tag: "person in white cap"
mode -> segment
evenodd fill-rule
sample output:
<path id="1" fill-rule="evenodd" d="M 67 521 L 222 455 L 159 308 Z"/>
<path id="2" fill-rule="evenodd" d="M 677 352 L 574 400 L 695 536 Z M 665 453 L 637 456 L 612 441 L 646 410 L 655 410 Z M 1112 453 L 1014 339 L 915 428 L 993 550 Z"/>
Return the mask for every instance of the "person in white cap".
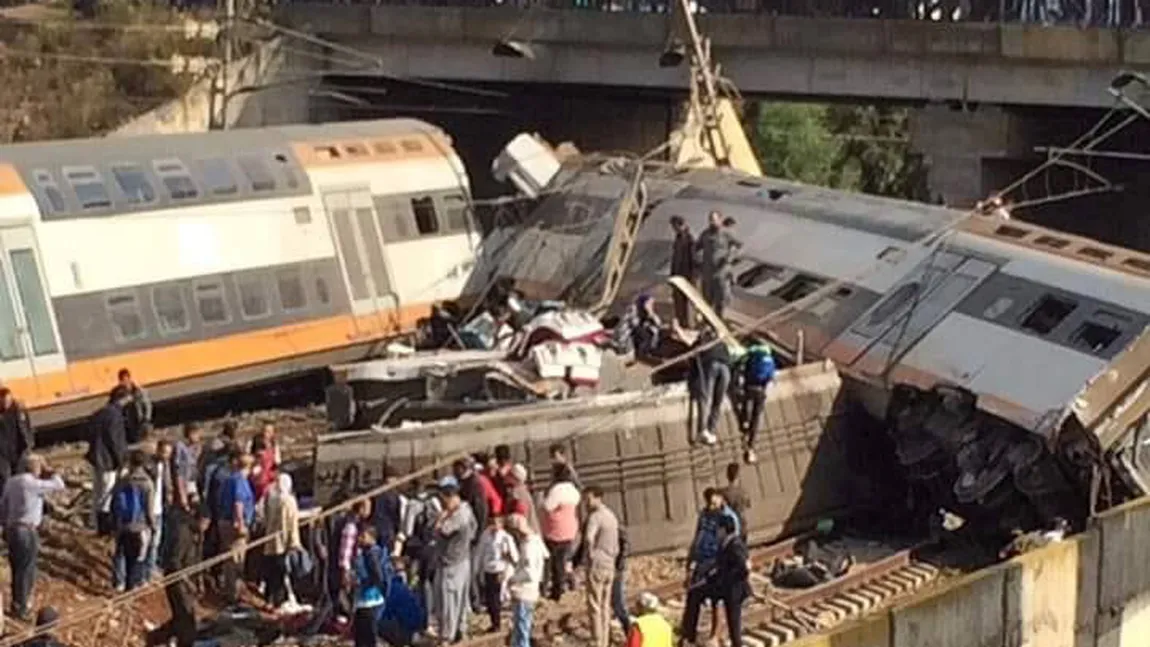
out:
<path id="1" fill-rule="evenodd" d="M 518 541 L 518 559 L 508 583 L 508 589 L 512 602 L 512 630 L 510 647 L 530 647 L 534 609 L 540 597 L 545 564 L 548 558 L 547 547 L 538 532 L 533 528 L 523 514 L 514 513 L 509 517 L 508 528 Z"/>
<path id="2" fill-rule="evenodd" d="M 671 626 L 660 612 L 660 602 L 657 596 L 649 592 L 644 592 L 639 596 L 636 610 L 637 614 L 631 624 L 625 647 L 671 647 L 673 640 L 673 631 Z"/>

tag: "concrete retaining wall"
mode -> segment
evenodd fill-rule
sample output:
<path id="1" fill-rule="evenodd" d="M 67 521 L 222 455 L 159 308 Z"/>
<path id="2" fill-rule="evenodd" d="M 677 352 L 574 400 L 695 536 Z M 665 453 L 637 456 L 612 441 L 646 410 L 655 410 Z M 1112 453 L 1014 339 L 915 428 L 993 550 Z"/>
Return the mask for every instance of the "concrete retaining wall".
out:
<path id="1" fill-rule="evenodd" d="M 1112 510 L 1101 516 L 1089 531 L 1073 539 L 1046 547 L 924 593 L 918 598 L 827 635 L 813 637 L 794 643 L 803 647 L 1144 647 L 1150 643 L 1150 498 Z"/>
<path id="2" fill-rule="evenodd" d="M 718 435 L 722 441 L 716 449 L 688 445 L 689 406 L 682 387 L 637 400 L 629 393 L 524 407 L 385 433 L 343 434 L 320 440 L 316 453 L 315 492 L 322 502 L 339 494 L 378 485 L 381 462 L 404 473 L 463 451 L 489 450 L 496 444 L 507 443 L 531 472 L 536 486 L 547 483 L 548 446 L 555 441 L 567 441 L 583 483 L 602 486 L 609 504 L 628 523 L 635 551 L 669 550 L 689 544 L 704 489 L 721 483 L 726 463 L 737 458 L 741 449 L 734 414 L 726 410 Z M 818 363 L 781 372 L 772 385 L 757 446 L 759 464 L 743 468 L 742 482 L 752 502 L 746 521 L 755 537 L 770 538 L 810 527 L 818 518 L 872 499 L 855 479 L 858 452 L 851 452 L 853 438 L 841 394 L 841 381 L 832 365 Z"/>
<path id="3" fill-rule="evenodd" d="M 206 78 L 193 85 L 186 94 L 132 120 L 113 131 L 107 136 L 207 132 L 211 121 L 212 78 Z M 235 95 L 228 102 L 228 127 L 252 127 L 309 121 L 308 82 Z M 246 86 L 265 86 L 311 72 L 311 61 L 297 53 L 299 48 L 286 46 L 280 37 L 260 44 L 253 53 L 235 63 L 227 81 L 227 89 L 231 91 Z"/>

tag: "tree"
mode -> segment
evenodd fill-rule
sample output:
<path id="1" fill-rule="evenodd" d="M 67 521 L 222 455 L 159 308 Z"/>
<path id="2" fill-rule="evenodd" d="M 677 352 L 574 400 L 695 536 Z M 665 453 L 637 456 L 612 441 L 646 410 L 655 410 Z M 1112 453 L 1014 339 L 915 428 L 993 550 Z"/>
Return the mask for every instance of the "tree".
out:
<path id="1" fill-rule="evenodd" d="M 909 114 L 905 109 L 882 106 L 857 106 L 790 103 L 762 103 L 750 111 L 752 141 L 766 174 L 809 184 L 899 198 L 925 201 L 929 199 L 926 181 L 926 170 L 920 157 L 911 152 L 908 144 Z"/>

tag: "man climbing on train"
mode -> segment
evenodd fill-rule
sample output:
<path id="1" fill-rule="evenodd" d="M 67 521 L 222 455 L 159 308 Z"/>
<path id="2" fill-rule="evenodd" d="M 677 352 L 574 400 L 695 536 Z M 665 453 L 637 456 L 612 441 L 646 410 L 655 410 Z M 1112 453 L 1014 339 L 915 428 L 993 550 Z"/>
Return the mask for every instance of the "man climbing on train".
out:
<path id="1" fill-rule="evenodd" d="M 754 339 L 740 360 L 742 367 L 742 393 L 739 418 L 742 426 L 745 451 L 744 456 L 747 463 L 755 463 L 757 459 L 754 448 L 763 412 L 767 388 L 774 376 L 777 369 L 771 348 L 763 340 Z"/>
<path id="2" fill-rule="evenodd" d="M 152 419 L 153 407 L 147 392 L 135 382 L 127 368 L 122 368 L 118 373 L 118 383 L 116 387 L 125 389 L 130 399 L 122 407 L 124 413 L 126 438 L 128 444 L 133 445 L 143 440 L 152 428 Z M 110 399 L 116 399 L 113 394 Z"/>

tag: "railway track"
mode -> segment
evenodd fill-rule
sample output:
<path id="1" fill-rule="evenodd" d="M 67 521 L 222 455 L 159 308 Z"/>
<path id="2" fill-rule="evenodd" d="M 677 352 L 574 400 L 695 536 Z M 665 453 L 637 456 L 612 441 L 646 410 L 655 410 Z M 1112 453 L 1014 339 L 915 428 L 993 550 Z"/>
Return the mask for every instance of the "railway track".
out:
<path id="1" fill-rule="evenodd" d="M 898 599 L 919 591 L 939 577 L 939 570 L 934 566 L 915 559 L 918 547 L 904 549 L 870 563 L 856 563 L 843 577 L 806 589 L 787 589 L 775 587 L 764 573 L 776 560 L 793 555 L 798 544 L 810 536 L 804 535 L 752 550 L 750 556 L 752 564 L 751 586 L 754 593 L 744 606 L 742 647 L 775 647 L 809 634 L 825 630 L 890 604 Z M 677 628 L 686 603 L 682 579 L 674 579 L 645 589 L 661 599 L 667 619 Z M 506 633 L 478 636 L 464 643 L 468 647 L 495 647 L 506 644 Z M 572 617 L 584 613 L 581 609 L 559 619 L 564 634 L 573 633 L 576 622 Z M 702 613 L 701 624 L 706 624 L 709 613 Z M 639 591 L 634 591 L 628 604 L 633 603 Z M 706 635 L 701 627 L 700 635 Z"/>

